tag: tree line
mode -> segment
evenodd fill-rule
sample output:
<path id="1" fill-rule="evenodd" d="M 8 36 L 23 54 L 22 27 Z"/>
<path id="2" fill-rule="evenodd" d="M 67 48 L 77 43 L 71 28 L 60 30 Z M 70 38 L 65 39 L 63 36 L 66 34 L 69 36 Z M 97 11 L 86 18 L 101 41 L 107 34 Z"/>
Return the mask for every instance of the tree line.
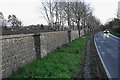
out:
<path id="1" fill-rule="evenodd" d="M 118 6 L 118 9 L 116 13 L 116 18 L 114 18 L 111 20 L 107 22 L 106 23 L 104 26 L 104 28 L 108 28 L 110 30 L 115 32 L 120 33 L 120 8 Z M 120 1 L 119 0 L 118 5 L 120 5 Z"/>
<path id="2" fill-rule="evenodd" d="M 12 27 L 12 29 L 16 28 L 20 28 L 22 26 L 22 22 L 16 17 L 17 16 L 13 14 L 8 16 L 8 20 L 5 19 L 3 14 L 4 13 L 0 12 L 0 27 L 2 27 L 4 29 L 8 28 L 7 27 L 7 25 L 11 27 Z"/>
<path id="3" fill-rule="evenodd" d="M 88 28 L 90 30 L 94 30 L 99 28 L 100 24 L 100 20 L 96 18 L 93 14 L 93 11 L 89 4 L 88 4 L 83 1 L 78 0 L 77 2 L 67 1 L 69 2 L 65 1 L 67 2 L 55 2 L 52 0 L 50 0 L 46 2 L 42 2 L 42 6 L 43 6 L 41 13 L 44 14 L 45 14 L 44 17 L 48 24 L 51 29 L 55 29 L 62 30 L 64 29 L 64 24 L 67 23 L 71 31 L 73 28 L 73 30 L 75 29 L 75 25 L 76 25 L 78 30 L 79 30 L 79 34 L 80 34 L 80 30 L 82 29 L 86 29 Z"/>
<path id="4" fill-rule="evenodd" d="M 107 28 L 112 31 L 119 33 L 120 33 L 120 19 L 119 18 L 115 18 L 105 24 L 105 28 Z"/>
<path id="5" fill-rule="evenodd" d="M 70 1 L 62 2 L 56 2 L 58 1 L 54 2 L 53 0 L 49 0 L 46 2 L 41 2 L 43 7 L 42 6 L 41 12 L 44 16 L 44 17 L 48 24 L 49 30 L 64 30 L 64 25 L 67 23 L 69 27 L 69 30 L 73 30 L 77 29 L 79 33 L 80 36 L 80 30 L 84 29 L 85 31 L 87 30 L 91 31 L 93 30 L 97 30 L 100 26 L 100 20 L 93 15 L 93 10 L 90 5 L 83 1 L 78 0 L 75 2 Z M 6 24 L 9 24 L 13 29 L 15 28 L 19 29 L 22 25 L 22 22 L 16 17 L 17 16 L 13 14 L 8 16 L 8 20 L 5 19 L 1 11 L 0 13 L 0 26 L 3 26 L 1 27 L 6 28 Z"/>

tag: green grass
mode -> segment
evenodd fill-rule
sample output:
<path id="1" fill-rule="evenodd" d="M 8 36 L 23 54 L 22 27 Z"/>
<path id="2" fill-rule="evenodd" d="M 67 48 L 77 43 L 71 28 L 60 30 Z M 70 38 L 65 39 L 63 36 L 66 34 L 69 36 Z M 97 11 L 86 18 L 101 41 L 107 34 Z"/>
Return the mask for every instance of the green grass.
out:
<path id="1" fill-rule="evenodd" d="M 120 37 L 120 33 L 115 32 L 111 31 L 110 33 L 118 37 Z"/>
<path id="2" fill-rule="evenodd" d="M 111 30 L 113 29 L 109 29 L 110 33 L 118 37 L 120 37 L 120 33 L 119 33 L 118 29 L 113 30 L 115 29 Z"/>
<path id="3" fill-rule="evenodd" d="M 62 46 L 63 47 L 58 47 L 54 52 L 48 53 L 48 55 L 43 58 L 40 58 L 35 60 L 29 64 L 28 64 L 23 67 L 17 69 L 17 71 L 13 71 L 11 76 L 10 74 L 8 77 L 9 78 L 74 78 L 79 77 L 82 78 L 83 76 L 84 57 L 86 42 L 88 40 L 89 36 L 84 36 L 80 38 L 69 43 Z M 78 72 L 80 74 L 78 77 Z"/>

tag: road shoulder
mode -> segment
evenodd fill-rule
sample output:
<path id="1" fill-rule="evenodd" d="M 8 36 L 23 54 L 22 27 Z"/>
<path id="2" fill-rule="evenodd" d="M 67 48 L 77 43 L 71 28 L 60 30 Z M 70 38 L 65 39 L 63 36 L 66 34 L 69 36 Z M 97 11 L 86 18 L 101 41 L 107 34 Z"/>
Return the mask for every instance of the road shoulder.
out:
<path id="1" fill-rule="evenodd" d="M 107 76 L 106 75 L 103 67 L 99 57 L 95 47 L 94 40 L 94 35 L 92 35 L 87 42 L 86 47 L 85 59 L 84 74 L 84 78 L 106 78 L 107 80 Z"/>

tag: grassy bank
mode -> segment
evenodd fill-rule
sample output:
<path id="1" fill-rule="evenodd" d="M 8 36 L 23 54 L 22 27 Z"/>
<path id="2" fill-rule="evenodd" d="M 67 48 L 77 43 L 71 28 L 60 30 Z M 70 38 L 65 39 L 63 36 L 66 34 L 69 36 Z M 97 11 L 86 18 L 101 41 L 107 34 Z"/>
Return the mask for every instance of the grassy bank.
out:
<path id="1" fill-rule="evenodd" d="M 48 53 L 48 55 L 43 58 L 37 59 L 32 62 L 33 63 L 28 64 L 23 67 L 17 69 L 17 71 L 13 71 L 12 73 L 13 74 L 7 77 L 10 78 L 73 78 L 78 77 L 82 78 L 83 76 L 84 57 L 86 42 L 88 40 L 89 36 L 84 36 L 80 38 L 71 42 L 71 43 L 66 44 L 61 47 L 58 47 L 54 52 Z"/>
<path id="2" fill-rule="evenodd" d="M 118 37 L 120 37 L 120 33 L 115 32 L 111 31 L 110 33 Z"/>

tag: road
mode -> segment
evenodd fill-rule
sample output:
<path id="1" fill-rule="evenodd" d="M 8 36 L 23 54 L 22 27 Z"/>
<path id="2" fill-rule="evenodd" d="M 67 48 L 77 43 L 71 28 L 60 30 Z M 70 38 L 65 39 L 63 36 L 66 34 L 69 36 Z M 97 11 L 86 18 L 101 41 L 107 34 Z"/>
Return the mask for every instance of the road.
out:
<path id="1" fill-rule="evenodd" d="M 105 35 L 103 31 L 98 33 L 97 33 L 94 38 L 94 41 L 97 51 L 102 63 L 106 73 L 109 79 L 110 78 L 120 78 L 120 74 L 119 76 L 118 71 L 120 73 L 118 70 L 119 70 L 118 67 L 118 66 L 120 63 L 120 62 L 117 61 L 120 61 L 120 55 L 117 54 L 119 53 L 120 54 L 119 50 L 120 48 L 120 38 L 116 37 L 111 34 L 106 35 L 106 33 Z"/>

